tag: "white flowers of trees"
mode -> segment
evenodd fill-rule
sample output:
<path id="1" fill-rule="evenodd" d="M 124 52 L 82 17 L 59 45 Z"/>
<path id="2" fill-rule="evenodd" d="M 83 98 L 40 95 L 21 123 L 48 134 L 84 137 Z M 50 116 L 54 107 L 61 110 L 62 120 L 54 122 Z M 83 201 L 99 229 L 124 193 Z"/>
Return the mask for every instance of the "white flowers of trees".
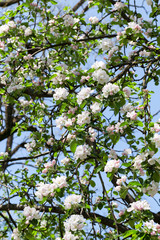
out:
<path id="1" fill-rule="evenodd" d="M 0 90 L 0 139 L 1 143 L 0 164 L 0 239 L 26 240 L 38 239 L 58 240 L 91 239 L 118 239 L 152 240 L 160 239 L 159 189 L 160 175 L 160 159 L 158 153 L 160 146 L 160 128 L 159 111 L 154 111 L 152 98 L 154 94 L 153 89 L 159 88 L 160 64 L 160 39 L 158 23 L 159 11 L 159 5 L 157 0 L 148 0 L 144 1 L 132 0 L 117 1 L 113 0 L 75 1 L 68 1 L 69 7 L 63 8 L 58 1 L 34 0 L 13 0 L 0 3 L 1 7 L 13 6 L 0 16 L 0 55 L 1 61 Z"/>

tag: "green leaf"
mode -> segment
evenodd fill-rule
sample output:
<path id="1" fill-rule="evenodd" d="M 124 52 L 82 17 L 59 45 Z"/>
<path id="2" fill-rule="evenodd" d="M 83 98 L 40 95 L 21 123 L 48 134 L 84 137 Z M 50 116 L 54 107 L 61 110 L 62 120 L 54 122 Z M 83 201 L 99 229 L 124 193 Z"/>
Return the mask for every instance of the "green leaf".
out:
<path id="1" fill-rule="evenodd" d="M 127 237 L 135 235 L 137 231 L 135 230 L 130 230 L 128 231 L 124 234 L 123 235 L 124 238 L 128 238 Z"/>
<path id="2" fill-rule="evenodd" d="M 140 183 L 137 181 L 131 181 L 133 182 L 129 182 L 128 186 L 140 186 L 141 187 L 142 186 L 141 183 Z"/>
<path id="3" fill-rule="evenodd" d="M 120 197 L 124 199 L 125 199 L 126 196 L 128 192 L 128 189 L 122 189 L 119 194 L 120 194 Z"/>
<path id="4" fill-rule="evenodd" d="M 70 146 L 71 151 L 74 153 L 75 153 L 76 149 L 78 144 L 76 140 L 72 140 L 74 141 L 71 141 Z"/>
<path id="5" fill-rule="evenodd" d="M 97 186 L 96 185 L 94 181 L 92 180 L 90 180 L 90 185 L 93 187 Z"/>

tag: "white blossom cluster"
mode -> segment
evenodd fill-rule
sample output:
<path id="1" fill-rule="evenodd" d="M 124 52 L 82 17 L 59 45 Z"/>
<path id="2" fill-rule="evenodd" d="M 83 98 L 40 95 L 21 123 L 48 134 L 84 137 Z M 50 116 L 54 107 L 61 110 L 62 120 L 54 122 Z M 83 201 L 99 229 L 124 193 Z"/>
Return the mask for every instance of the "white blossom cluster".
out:
<path id="1" fill-rule="evenodd" d="M 113 11 L 114 9 L 114 11 L 122 9 L 125 7 L 125 4 L 121 2 L 116 2 L 114 5 Z"/>
<path id="2" fill-rule="evenodd" d="M 24 108 L 28 106 L 33 103 L 33 100 L 27 101 L 29 100 L 20 99 L 19 101 L 22 107 L 24 107 Z"/>
<path id="3" fill-rule="evenodd" d="M 57 163 L 55 162 L 57 161 L 53 160 L 51 161 L 50 161 L 44 164 L 45 169 L 43 169 L 42 173 L 47 173 L 51 168 L 52 170 L 53 166 Z"/>
<path id="4" fill-rule="evenodd" d="M 109 160 L 106 165 L 104 169 L 105 172 L 110 172 L 117 171 L 120 165 L 120 160 Z"/>
<path id="5" fill-rule="evenodd" d="M 97 102 L 94 102 L 91 106 L 90 104 L 90 108 L 93 114 L 95 114 L 99 112 L 100 112 L 101 108 L 101 104 Z"/>
<path id="6" fill-rule="evenodd" d="M 153 157 L 151 158 L 149 158 L 148 161 L 149 164 L 152 165 L 156 164 L 156 161 L 160 166 L 160 159 Z"/>
<path id="7" fill-rule="evenodd" d="M 71 118 L 68 118 L 66 114 L 62 114 L 62 116 L 61 116 L 58 118 L 57 118 L 55 122 L 56 122 L 56 127 L 60 128 L 61 130 L 65 125 L 65 127 L 69 127 L 73 125 L 73 124 L 76 120 L 76 118 L 75 117 Z M 68 113 L 71 113 L 71 110 L 69 110 Z"/>
<path id="8" fill-rule="evenodd" d="M 102 90 L 103 94 L 104 97 L 107 98 L 108 98 L 109 94 L 110 95 L 116 94 L 119 90 L 120 92 L 119 86 L 116 85 L 111 83 L 109 83 L 105 85 Z"/>
<path id="9" fill-rule="evenodd" d="M 46 184 L 42 182 L 40 182 L 37 186 L 37 190 L 35 194 L 40 200 L 42 200 L 44 196 L 45 197 L 49 196 L 53 197 L 54 195 L 54 193 L 55 189 L 60 188 L 67 187 L 66 177 L 65 176 L 61 176 L 54 179 L 53 177 L 52 182 L 54 183 L 50 184 Z"/>
<path id="10" fill-rule="evenodd" d="M 150 206 L 148 202 L 145 200 L 141 200 L 134 202 L 130 204 L 132 206 L 127 209 L 128 212 L 135 211 L 150 210 Z"/>
<path id="11" fill-rule="evenodd" d="M 121 112 L 125 114 L 125 113 L 130 112 L 131 112 L 136 108 L 130 103 L 129 103 L 125 105 L 121 108 Z"/>
<path id="12" fill-rule="evenodd" d="M 29 27 L 27 27 L 24 32 L 25 37 L 26 36 L 28 36 L 32 35 L 32 29 Z"/>
<path id="13" fill-rule="evenodd" d="M 77 103 L 80 104 L 82 103 L 84 99 L 91 97 L 89 96 L 95 91 L 90 89 L 92 88 L 88 87 L 85 87 L 87 88 L 82 88 L 81 90 L 77 95 Z"/>
<path id="14" fill-rule="evenodd" d="M 138 155 L 134 158 L 133 163 L 134 163 L 133 166 L 135 169 L 140 169 L 143 167 L 141 165 L 144 160 L 145 162 L 147 155 L 143 153 Z"/>
<path id="15" fill-rule="evenodd" d="M 29 152 L 33 151 L 33 148 L 36 147 L 36 141 L 35 140 L 31 140 L 33 141 L 24 145 L 27 151 Z"/>
<path id="16" fill-rule="evenodd" d="M 100 21 L 99 20 L 95 15 L 94 17 L 90 17 L 89 20 L 92 24 L 96 24 Z"/>
<path id="17" fill-rule="evenodd" d="M 70 159 L 66 157 L 65 158 L 61 160 L 61 162 L 63 165 L 67 165 L 70 161 Z"/>
<path id="18" fill-rule="evenodd" d="M 70 232 L 66 231 L 64 235 L 63 240 L 75 240 L 79 239 L 79 237 L 75 235 Z M 58 240 L 62 240 L 60 239 L 55 239 Z"/>
<path id="19" fill-rule="evenodd" d="M 73 194 L 68 196 L 67 196 L 64 201 L 65 210 L 66 209 L 71 209 L 73 207 L 79 206 L 77 205 L 81 202 L 82 196 L 81 195 Z"/>
<path id="20" fill-rule="evenodd" d="M 109 125 L 106 129 L 106 131 L 110 133 L 111 134 L 115 133 L 113 132 L 116 131 L 114 132 L 119 133 L 123 134 L 124 130 L 127 126 L 125 125 L 121 126 L 121 124 L 125 121 L 123 120 L 119 122 L 114 125 Z"/>
<path id="21" fill-rule="evenodd" d="M 67 27 L 72 26 L 76 23 L 79 22 L 79 19 L 74 18 L 70 15 L 65 15 L 63 19 L 64 19 L 64 25 Z"/>
<path id="22" fill-rule="evenodd" d="M 153 236 L 157 234 L 158 233 L 160 233 L 160 224 L 155 224 L 153 220 L 149 220 L 151 221 L 148 221 L 144 223 L 145 229 L 146 230 L 147 230 L 151 231 L 151 235 Z M 159 237 L 158 238 L 159 240 Z"/>
<path id="23" fill-rule="evenodd" d="M 73 232 L 77 234 L 77 230 L 78 231 L 82 230 L 85 225 L 85 220 L 83 216 L 81 215 L 71 215 L 69 219 L 67 219 L 64 223 L 65 229 L 65 233 L 63 239 L 64 240 L 75 240 L 79 239 L 79 235 L 78 237 L 77 235 L 73 234 Z M 59 240 L 59 239 L 60 238 L 56 239 Z"/>
<path id="24" fill-rule="evenodd" d="M 81 145 L 77 146 L 76 150 L 74 154 L 74 159 L 77 160 L 79 159 L 82 160 L 86 159 L 91 153 L 91 149 L 92 151 L 91 147 L 87 146 L 89 145 L 83 144 L 85 145 Z"/>
<path id="25" fill-rule="evenodd" d="M 148 188 L 143 188 L 143 193 L 148 193 L 152 198 L 159 190 L 159 183 L 158 182 L 152 181 L 151 186 L 146 187 Z"/>
<path id="26" fill-rule="evenodd" d="M 152 139 L 152 140 L 155 144 L 158 149 L 160 146 L 160 135 L 159 135 L 156 133 L 155 133 L 153 138 Z"/>
<path id="27" fill-rule="evenodd" d="M 160 131 L 160 123 L 159 120 L 157 124 L 157 121 L 155 124 L 154 122 L 154 126 L 150 129 L 153 131 L 157 133 Z"/>
<path id="28" fill-rule="evenodd" d="M 68 232 L 73 231 L 82 230 L 85 225 L 85 220 L 83 216 L 81 215 L 71 215 L 69 219 L 68 219 L 64 222 L 65 230 L 66 231 Z"/>
<path id="29" fill-rule="evenodd" d="M 104 62 L 100 61 L 97 61 L 90 67 L 96 70 L 92 73 L 93 80 L 94 80 L 101 84 L 107 83 L 109 80 L 109 76 L 106 72 L 106 66 Z"/>
<path id="30" fill-rule="evenodd" d="M 18 228 L 15 228 L 13 231 L 12 235 L 10 236 L 15 240 L 21 240 L 20 233 L 18 230 Z"/>
<path id="31" fill-rule="evenodd" d="M 52 137 L 48 139 L 47 143 L 49 146 L 53 146 L 54 142 L 54 138 Z"/>
<path id="32" fill-rule="evenodd" d="M 26 218 L 27 222 L 26 220 L 26 224 L 28 224 L 30 220 L 35 219 L 39 219 L 40 217 L 38 209 L 37 211 L 33 206 L 32 208 L 28 206 L 24 208 L 23 214 Z"/>
<path id="33" fill-rule="evenodd" d="M 19 90 L 24 88 L 22 84 L 23 82 L 23 78 L 16 78 L 15 76 L 15 78 L 11 80 L 10 84 L 7 89 L 7 92 L 10 93 L 15 92 L 13 91 Z M 3 70 L 6 71 L 4 70 L 10 71 L 10 69 L 8 68 Z"/>
<path id="34" fill-rule="evenodd" d="M 89 133 L 91 137 L 90 139 L 92 143 L 93 142 L 94 142 L 98 134 L 94 129 L 90 127 L 89 129 Z"/>
<path id="35" fill-rule="evenodd" d="M 127 112 L 127 115 L 125 115 L 129 118 L 131 119 L 129 120 L 136 120 L 137 118 L 137 113 L 134 111 L 130 111 L 132 112 Z"/>
<path id="36" fill-rule="evenodd" d="M 134 22 L 128 22 L 128 26 L 125 28 L 125 32 L 128 28 L 130 28 L 137 33 L 141 31 L 141 27 L 138 23 Z"/>
<path id="37" fill-rule="evenodd" d="M 64 88 L 59 87 L 61 88 L 56 88 L 54 94 L 53 93 L 53 98 L 56 100 L 62 100 L 66 99 L 69 93 L 68 90 L 67 90 Z"/>
<path id="38" fill-rule="evenodd" d="M 82 113 L 77 115 L 77 124 L 81 125 L 80 126 L 84 124 L 89 124 L 91 119 L 90 114 L 91 113 L 87 111 L 83 111 Z"/>
<path id="39" fill-rule="evenodd" d="M 122 185 L 125 181 L 126 183 L 127 178 L 125 174 L 124 176 L 123 176 L 119 179 L 117 179 L 116 184 L 118 185 Z"/>
<path id="40" fill-rule="evenodd" d="M 63 83 L 66 78 L 65 75 L 59 72 L 58 73 L 57 71 L 56 76 L 54 76 L 51 80 L 54 85 L 61 84 Z"/>
<path id="41" fill-rule="evenodd" d="M 112 48 L 113 48 L 114 45 L 112 40 L 110 39 L 103 39 L 100 43 L 100 44 L 99 48 L 103 50 L 104 51 L 108 51 Z"/>
<path id="42" fill-rule="evenodd" d="M 102 61 L 97 61 L 90 67 L 96 69 L 101 69 L 99 68 L 103 69 L 106 69 L 106 64 Z"/>
<path id="43" fill-rule="evenodd" d="M 109 76 L 104 69 L 99 69 L 95 70 L 92 74 L 93 80 L 94 80 L 101 84 L 107 83 L 109 80 Z"/>
<path id="44" fill-rule="evenodd" d="M 130 97 L 131 93 L 131 89 L 128 87 L 124 87 L 123 90 L 124 94 L 125 92 L 126 97 Z"/>
<path id="45" fill-rule="evenodd" d="M 10 28 L 16 28 L 16 25 L 14 21 L 9 21 L 7 24 L 0 26 L 0 34 L 5 33 L 7 33 L 8 32 Z"/>

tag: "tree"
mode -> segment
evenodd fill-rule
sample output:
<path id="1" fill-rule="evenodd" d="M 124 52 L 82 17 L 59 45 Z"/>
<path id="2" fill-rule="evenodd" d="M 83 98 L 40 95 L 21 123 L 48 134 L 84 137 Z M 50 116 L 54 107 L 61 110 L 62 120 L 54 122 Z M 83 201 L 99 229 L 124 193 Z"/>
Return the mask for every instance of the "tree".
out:
<path id="1" fill-rule="evenodd" d="M 159 203 L 160 160 L 158 154 L 158 149 L 160 145 L 160 120 L 157 120 L 159 112 L 154 112 L 151 102 L 154 93 L 150 88 L 159 89 L 160 37 L 158 23 L 159 5 L 157 0 L 135 1 L 129 0 L 117 2 L 113 0 L 76 1 L 62 10 L 62 6 L 55 1 L 40 0 L 35 3 L 31 0 L 21 1 L 14 1 L 0 2 L 1 7 L 12 6 L 1 16 L 0 37 L 1 74 L 0 81 L 1 112 L 0 135 L 1 146 L 0 161 L 0 176 L 1 194 L 0 199 L 1 239 L 11 238 L 15 240 L 24 239 L 57 239 L 69 240 L 80 239 L 149 239 L 160 239 L 160 215 L 158 211 Z"/>

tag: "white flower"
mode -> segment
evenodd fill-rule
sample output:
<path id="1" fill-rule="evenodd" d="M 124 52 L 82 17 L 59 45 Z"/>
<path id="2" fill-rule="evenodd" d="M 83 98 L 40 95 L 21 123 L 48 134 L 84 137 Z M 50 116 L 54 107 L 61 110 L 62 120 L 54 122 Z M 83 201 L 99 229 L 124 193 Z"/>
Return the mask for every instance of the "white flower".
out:
<path id="1" fill-rule="evenodd" d="M 84 185 L 86 185 L 90 182 L 89 181 L 88 182 L 86 178 L 80 177 L 80 183 Z"/>
<path id="2" fill-rule="evenodd" d="M 0 26 L 0 34 L 5 33 L 7 33 L 9 31 L 9 27 L 6 23 L 5 25 Z"/>
<path id="3" fill-rule="evenodd" d="M 109 160 L 106 165 L 104 169 L 105 172 L 112 172 L 114 170 L 118 170 L 118 169 L 120 165 L 120 160 Z"/>
<path id="4" fill-rule="evenodd" d="M 100 69 L 106 69 L 106 64 L 102 61 L 97 61 L 90 67 L 96 69 L 102 68 Z"/>
<path id="5" fill-rule="evenodd" d="M 60 73 L 61 72 L 57 72 L 56 75 L 57 76 L 55 76 L 50 80 L 52 81 L 54 85 L 61 84 L 63 83 L 65 79 L 65 75 Z"/>
<path id="6" fill-rule="evenodd" d="M 81 104 L 83 100 L 90 97 L 90 94 L 94 92 L 95 91 L 90 89 L 92 88 L 88 87 L 86 88 L 82 88 L 81 90 L 77 95 L 77 100 L 78 104 Z"/>
<path id="7" fill-rule="evenodd" d="M 81 145 L 77 146 L 76 150 L 74 154 L 74 159 L 76 160 L 80 159 L 83 160 L 87 158 L 91 153 L 91 149 L 88 145 L 84 144 L 85 145 Z"/>
<path id="8" fill-rule="evenodd" d="M 134 111 L 130 111 L 132 112 L 128 112 L 126 116 L 132 120 L 136 120 L 137 118 L 137 113 Z"/>
<path id="9" fill-rule="evenodd" d="M 72 195 L 67 196 L 65 200 L 64 199 L 64 203 L 65 209 L 69 209 L 73 206 L 77 206 L 81 201 L 82 197 L 81 195 L 72 194 Z"/>
<path id="10" fill-rule="evenodd" d="M 123 90 L 127 97 L 130 97 L 131 93 L 131 89 L 128 87 L 124 87 Z"/>
<path id="11" fill-rule="evenodd" d="M 117 179 L 116 183 L 117 185 L 121 185 L 122 183 L 126 182 L 127 178 L 125 175 L 123 176 L 119 179 Z"/>
<path id="12" fill-rule="evenodd" d="M 35 207 L 32 208 L 28 206 L 24 208 L 23 214 L 26 218 L 27 220 L 26 224 L 27 223 L 31 220 L 34 219 L 39 219 L 40 218 L 39 211 L 34 208 Z"/>
<path id="13" fill-rule="evenodd" d="M 76 240 L 80 237 L 74 235 L 70 232 L 68 231 L 66 231 L 64 236 L 63 239 L 66 240 Z"/>
<path id="14" fill-rule="evenodd" d="M 60 188 L 67 187 L 67 185 L 66 176 L 59 176 L 61 177 L 57 176 L 55 180 L 54 177 L 52 180 L 55 185 L 56 183 L 57 188 Z"/>
<path id="15" fill-rule="evenodd" d="M 146 156 L 145 158 L 145 154 L 139 154 L 141 155 L 137 155 L 133 161 L 134 162 L 133 167 L 136 169 L 141 169 L 141 164 L 144 160 L 145 162 Z"/>
<path id="16" fill-rule="evenodd" d="M 61 160 L 61 162 L 62 164 L 67 165 L 70 161 L 70 159 L 66 157 L 65 158 Z"/>
<path id="17" fill-rule="evenodd" d="M 127 103 L 129 104 L 124 105 L 121 110 L 122 113 L 132 112 L 135 108 L 134 107 L 131 103 Z"/>
<path id="18" fill-rule="evenodd" d="M 148 193 L 152 198 L 159 190 L 159 183 L 154 181 L 152 181 L 152 185 L 147 187 L 148 188 L 143 188 L 143 192 L 146 193 Z"/>
<path id="19" fill-rule="evenodd" d="M 24 145 L 25 146 L 27 151 L 29 152 L 33 151 L 33 149 L 36 145 L 36 141 L 34 139 L 33 141 Z"/>
<path id="20" fill-rule="evenodd" d="M 97 102 L 93 103 L 90 107 L 90 108 L 93 114 L 94 112 L 94 114 L 100 112 L 101 108 L 100 103 Z"/>
<path id="21" fill-rule="evenodd" d="M 114 190 L 119 192 L 121 190 L 121 186 L 116 186 L 114 189 Z"/>
<path id="22" fill-rule="evenodd" d="M 57 118 L 55 122 L 56 122 L 56 127 L 60 128 L 61 130 L 65 124 L 65 123 L 67 119 L 68 118 L 64 115 L 60 116 L 62 117 Z"/>
<path id="23" fill-rule="evenodd" d="M 120 2 L 116 2 L 114 5 L 113 11 L 114 10 L 119 10 L 125 7 L 125 4 Z"/>
<path id="24" fill-rule="evenodd" d="M 148 161 L 149 164 L 152 165 L 154 165 L 157 161 L 160 165 L 160 159 L 156 158 L 150 158 Z"/>
<path id="25" fill-rule="evenodd" d="M 90 127 L 89 129 L 89 133 L 91 136 L 91 141 L 94 141 L 96 138 L 98 134 L 94 129 Z"/>
<path id="26" fill-rule="evenodd" d="M 78 23 L 79 19 L 74 18 L 70 15 L 65 15 L 64 18 L 64 24 L 66 27 L 71 26 L 73 26 L 77 21 Z"/>
<path id="27" fill-rule="evenodd" d="M 104 39 L 100 42 L 100 46 L 99 47 L 104 51 L 108 51 L 109 50 L 114 46 L 112 40 L 110 39 Z"/>
<path id="28" fill-rule="evenodd" d="M 99 20 L 95 15 L 94 17 L 90 17 L 89 20 L 92 24 L 96 24 L 100 21 Z"/>
<path id="29" fill-rule="evenodd" d="M 151 220 L 149 221 L 144 223 L 145 226 L 149 229 L 156 232 L 160 227 L 160 225 L 159 224 L 155 224 L 153 220 Z"/>
<path id="30" fill-rule="evenodd" d="M 9 27 L 14 28 L 16 27 L 16 25 L 14 21 L 9 21 L 7 24 Z"/>
<path id="31" fill-rule="evenodd" d="M 124 149 L 123 153 L 122 154 L 122 155 L 127 156 L 131 154 L 132 152 L 133 151 L 129 148 L 130 149 Z"/>
<path id="32" fill-rule="evenodd" d="M 18 228 L 15 228 L 13 231 L 12 235 L 10 236 L 15 240 L 21 240 L 19 230 L 18 232 Z"/>
<path id="33" fill-rule="evenodd" d="M 111 83 L 109 83 L 105 85 L 102 90 L 103 94 L 104 97 L 107 98 L 108 98 L 109 94 L 110 95 L 116 94 L 120 89 L 118 88 L 120 87 Z"/>
<path id="34" fill-rule="evenodd" d="M 60 88 L 56 88 L 54 94 L 53 93 L 53 98 L 56 100 L 62 100 L 66 99 L 69 93 L 65 88 L 61 88 L 60 86 Z"/>
<path id="35" fill-rule="evenodd" d="M 40 227 L 41 226 L 43 228 L 45 228 L 47 224 L 47 221 L 46 220 L 42 220 L 41 223 Z"/>
<path id="36" fill-rule="evenodd" d="M 156 133 L 155 133 L 153 138 L 152 139 L 152 140 L 155 144 L 158 149 L 160 146 L 160 135 L 159 135 Z"/>
<path id="37" fill-rule="evenodd" d="M 146 200 L 141 200 L 134 202 L 130 204 L 132 206 L 127 209 L 128 212 L 135 211 L 150 210 L 150 206 Z"/>
<path id="38" fill-rule="evenodd" d="M 77 124 L 81 125 L 80 126 L 84 124 L 88 124 L 87 123 L 89 124 L 91 119 L 90 114 L 91 113 L 87 111 L 83 111 L 82 113 L 77 115 Z"/>
<path id="39" fill-rule="evenodd" d="M 28 28 L 26 28 L 24 32 L 25 36 L 30 36 L 32 34 L 32 30 L 29 26 Z"/>
<path id="40" fill-rule="evenodd" d="M 67 231 L 71 231 L 69 230 L 73 231 L 82 230 L 85 225 L 85 220 L 83 216 L 81 215 L 71 215 L 69 219 L 68 219 L 64 222 L 65 230 Z"/>
<path id="41" fill-rule="evenodd" d="M 129 27 L 130 28 L 134 31 L 136 32 L 140 32 L 141 30 L 141 26 L 138 24 L 134 22 L 129 22 L 127 27 L 125 29 L 126 31 Z"/>
<path id="42" fill-rule="evenodd" d="M 139 52 L 140 56 L 142 56 L 147 57 L 151 55 L 151 52 L 146 52 L 148 51 L 144 50 Z"/>
<path id="43" fill-rule="evenodd" d="M 109 80 L 109 76 L 106 72 L 106 71 L 102 69 L 99 69 L 95 70 L 92 74 L 93 80 L 94 80 L 101 84 L 107 83 Z"/>

